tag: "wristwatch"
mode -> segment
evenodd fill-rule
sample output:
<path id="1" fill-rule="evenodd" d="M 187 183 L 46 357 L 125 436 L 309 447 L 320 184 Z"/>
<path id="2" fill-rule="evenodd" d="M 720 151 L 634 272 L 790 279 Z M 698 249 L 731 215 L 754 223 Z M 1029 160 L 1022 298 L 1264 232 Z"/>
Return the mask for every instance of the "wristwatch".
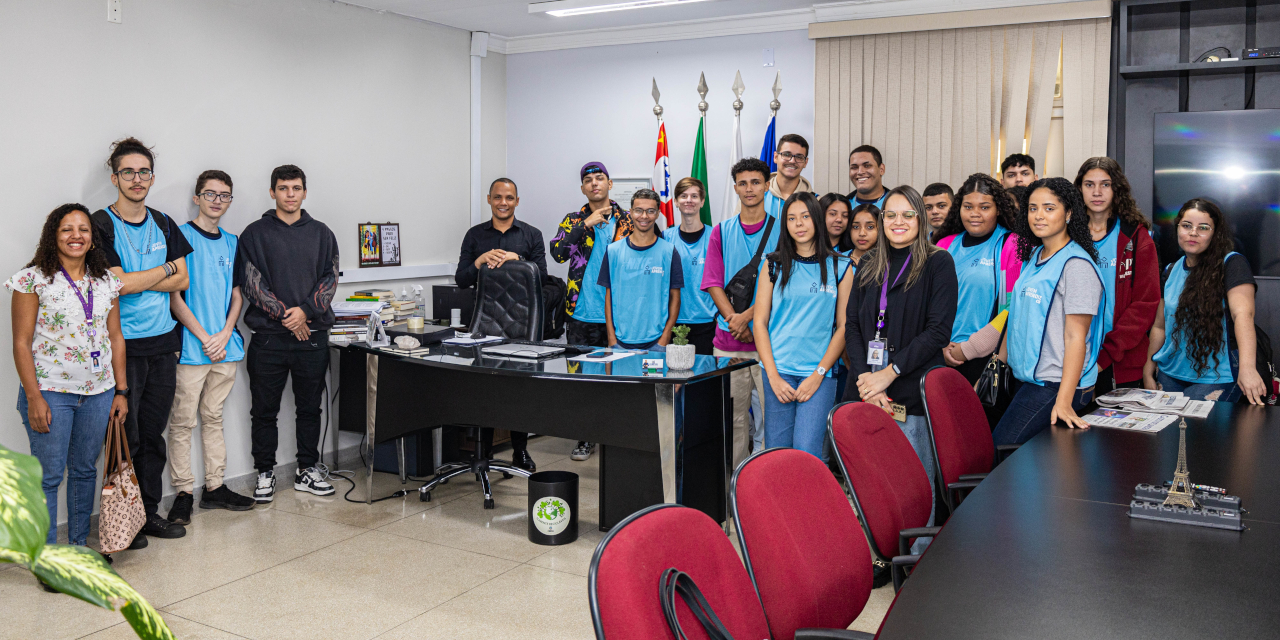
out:
<path id="1" fill-rule="evenodd" d="M 821 376 L 825 376 L 826 372 L 827 374 L 828 369 L 819 366 L 815 369 L 815 373 Z"/>
<path id="2" fill-rule="evenodd" d="M 123 396 L 127 398 L 130 396 L 130 388 L 124 388 L 116 387 L 114 391 L 116 396 Z"/>
<path id="3" fill-rule="evenodd" d="M 892 363 L 890 366 L 893 371 L 896 375 L 902 375 L 902 373 L 900 369 L 896 363 Z"/>

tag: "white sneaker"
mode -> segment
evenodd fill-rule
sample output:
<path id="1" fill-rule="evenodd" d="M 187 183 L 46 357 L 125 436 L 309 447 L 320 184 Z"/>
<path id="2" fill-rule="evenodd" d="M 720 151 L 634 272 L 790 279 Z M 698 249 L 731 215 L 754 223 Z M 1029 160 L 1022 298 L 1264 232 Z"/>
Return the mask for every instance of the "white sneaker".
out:
<path id="1" fill-rule="evenodd" d="M 320 496 L 326 496 L 333 495 L 335 491 L 331 484 L 325 481 L 320 473 L 315 467 L 311 467 L 304 470 L 298 470 L 295 475 L 295 490 L 308 492 Z"/>
<path id="2" fill-rule="evenodd" d="M 254 500 L 258 503 L 270 503 L 273 499 L 275 490 L 276 480 L 273 472 L 270 471 L 266 472 L 259 472 L 256 487 L 254 493 Z"/>

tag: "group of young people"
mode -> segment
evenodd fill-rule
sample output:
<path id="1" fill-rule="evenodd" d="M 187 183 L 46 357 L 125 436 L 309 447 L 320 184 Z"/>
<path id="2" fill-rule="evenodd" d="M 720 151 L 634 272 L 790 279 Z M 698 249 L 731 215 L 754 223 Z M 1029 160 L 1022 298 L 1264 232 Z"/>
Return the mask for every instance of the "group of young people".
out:
<path id="1" fill-rule="evenodd" d="M 200 508 L 246 510 L 274 499 L 278 415 L 283 389 L 290 375 L 297 409 L 297 490 L 328 496 L 335 491 L 318 470 L 321 406 L 329 360 L 327 332 L 335 319 L 330 305 L 336 289 L 339 253 L 334 234 L 301 207 L 306 197 L 306 176 L 297 166 L 283 165 L 271 171 L 270 196 L 276 203 L 238 237 L 218 227 L 233 202 L 233 181 L 226 172 L 209 169 L 195 178 L 193 196 L 199 214 L 184 225 L 145 204 L 156 179 L 154 152 L 135 137 L 114 142 L 107 162 L 117 201 L 93 213 L 80 203 L 60 206 L 47 216 L 33 260 L 4 284 L 12 293 L 14 360 L 21 383 L 17 407 L 43 470 L 43 486 L 51 523 L 57 522 L 59 486 L 66 474 L 70 544 L 85 545 L 94 508 L 96 465 L 108 428 L 124 428 L 147 517 L 129 549 L 145 548 L 149 537 L 176 538 L 186 535 L 194 503 L 191 442 L 198 428 L 202 444 L 204 474 Z M 240 360 L 246 360 L 251 397 L 252 453 L 258 474 L 254 496 L 239 495 L 223 484 L 227 453 L 222 434 L 223 406 L 234 385 Z M 159 515 L 166 461 L 177 493 L 167 516 Z M 242 312 L 252 335 L 247 343 L 236 327 Z M 50 526 L 49 542 L 56 542 L 57 528 Z"/>

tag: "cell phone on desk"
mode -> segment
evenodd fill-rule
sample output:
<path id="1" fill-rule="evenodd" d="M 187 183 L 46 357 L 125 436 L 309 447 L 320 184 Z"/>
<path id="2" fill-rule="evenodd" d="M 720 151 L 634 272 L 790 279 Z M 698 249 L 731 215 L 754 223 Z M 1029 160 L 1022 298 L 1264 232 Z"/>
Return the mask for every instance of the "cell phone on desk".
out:
<path id="1" fill-rule="evenodd" d="M 595 359 L 604 358 L 609 356 L 613 353 L 609 351 L 599 351 L 586 354 L 585 358 L 591 358 Z"/>

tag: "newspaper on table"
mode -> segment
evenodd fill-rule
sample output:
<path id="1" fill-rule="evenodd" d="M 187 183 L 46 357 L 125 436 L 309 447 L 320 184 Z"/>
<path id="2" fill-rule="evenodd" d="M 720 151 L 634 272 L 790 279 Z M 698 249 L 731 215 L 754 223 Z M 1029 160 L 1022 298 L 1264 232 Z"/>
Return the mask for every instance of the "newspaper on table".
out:
<path id="1" fill-rule="evenodd" d="M 1104 407 L 1082 417 L 1091 426 L 1111 428 L 1152 433 L 1158 432 L 1167 426 L 1175 422 L 1180 418 L 1175 414 L 1163 414 L 1112 409 Z"/>
<path id="2" fill-rule="evenodd" d="M 1207 416 L 1213 406 L 1213 401 L 1194 401 L 1182 393 L 1140 389 L 1118 389 L 1097 398 L 1096 401 L 1099 407 L 1124 411 L 1157 414 L 1179 415 L 1187 417 L 1202 418 Z"/>

